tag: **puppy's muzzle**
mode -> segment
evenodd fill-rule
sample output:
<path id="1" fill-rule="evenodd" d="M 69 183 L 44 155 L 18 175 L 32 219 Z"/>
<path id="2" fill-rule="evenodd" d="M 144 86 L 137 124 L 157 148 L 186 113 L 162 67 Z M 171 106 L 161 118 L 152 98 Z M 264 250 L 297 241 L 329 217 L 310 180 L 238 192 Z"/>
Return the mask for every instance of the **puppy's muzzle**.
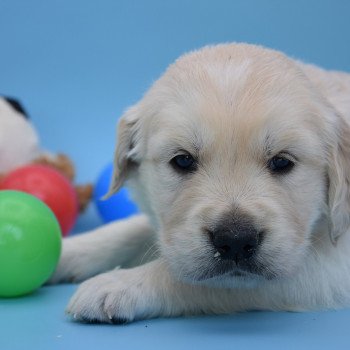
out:
<path id="1" fill-rule="evenodd" d="M 237 265 L 250 259 L 255 255 L 261 242 L 263 233 L 258 230 L 254 224 L 252 219 L 247 216 L 238 216 L 233 215 L 220 221 L 213 230 L 208 230 L 211 243 L 216 252 L 216 256 L 224 260 L 229 260 L 234 261 Z"/>

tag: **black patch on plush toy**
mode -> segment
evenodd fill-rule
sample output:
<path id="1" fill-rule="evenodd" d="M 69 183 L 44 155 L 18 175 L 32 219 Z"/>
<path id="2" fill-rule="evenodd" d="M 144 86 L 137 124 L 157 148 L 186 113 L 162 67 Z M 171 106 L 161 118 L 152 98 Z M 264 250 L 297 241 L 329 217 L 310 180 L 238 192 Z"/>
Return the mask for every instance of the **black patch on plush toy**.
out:
<path id="1" fill-rule="evenodd" d="M 4 95 L 4 99 L 12 106 L 12 108 L 21 114 L 26 118 L 30 118 L 29 117 L 26 111 L 19 101 L 11 97 L 5 97 Z"/>

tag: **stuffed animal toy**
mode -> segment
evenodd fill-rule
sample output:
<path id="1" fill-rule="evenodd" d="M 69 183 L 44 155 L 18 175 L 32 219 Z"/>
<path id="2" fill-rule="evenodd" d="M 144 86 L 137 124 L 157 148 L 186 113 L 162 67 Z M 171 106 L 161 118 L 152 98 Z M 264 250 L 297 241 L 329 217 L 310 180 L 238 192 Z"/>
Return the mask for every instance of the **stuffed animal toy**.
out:
<path id="1" fill-rule="evenodd" d="M 29 120 L 28 115 L 22 106 L 17 100 L 7 97 L 0 97 L 0 178 L 16 168 L 32 163 L 40 164 L 50 166 L 54 168 L 66 176 L 72 182 L 74 182 L 75 174 L 75 170 L 73 162 L 64 154 L 53 155 L 41 149 L 37 132 Z M 76 191 L 79 204 L 80 211 L 84 210 L 91 199 L 93 188 L 91 184 L 74 186 Z"/>

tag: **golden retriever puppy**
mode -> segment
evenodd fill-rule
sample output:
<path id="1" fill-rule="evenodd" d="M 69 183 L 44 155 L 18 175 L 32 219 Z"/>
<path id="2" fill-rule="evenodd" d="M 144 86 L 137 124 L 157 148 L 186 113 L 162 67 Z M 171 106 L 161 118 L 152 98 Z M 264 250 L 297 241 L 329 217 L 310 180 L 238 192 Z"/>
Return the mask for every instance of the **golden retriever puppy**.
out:
<path id="1" fill-rule="evenodd" d="M 144 214 L 107 225 L 93 232 L 65 240 L 61 261 L 50 283 L 88 280 L 81 285 L 71 300 L 67 310 L 75 319 L 83 321 L 121 323 L 153 317 L 209 313 L 229 313 L 246 310 L 303 310 L 337 308 L 350 305 L 350 245 L 348 232 L 350 223 L 350 128 L 350 74 L 328 71 L 290 59 L 279 52 L 248 44 L 229 44 L 207 47 L 180 57 L 151 88 L 139 103 L 129 109 L 120 120 L 115 158 L 115 172 L 110 195 L 127 183 Z"/>

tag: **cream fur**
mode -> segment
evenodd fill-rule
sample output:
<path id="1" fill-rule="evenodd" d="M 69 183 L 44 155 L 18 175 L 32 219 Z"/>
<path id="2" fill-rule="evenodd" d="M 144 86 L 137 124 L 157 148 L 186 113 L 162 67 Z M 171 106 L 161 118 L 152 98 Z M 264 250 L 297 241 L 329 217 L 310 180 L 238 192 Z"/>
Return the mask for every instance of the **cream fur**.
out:
<path id="1" fill-rule="evenodd" d="M 116 167 L 111 193 L 115 192 L 126 181 L 138 203 L 149 219 L 142 216 L 111 224 L 95 232 L 65 240 L 61 262 L 51 282 L 78 281 L 93 277 L 81 285 L 66 310 L 78 320 L 104 322 L 125 322 L 149 317 L 207 313 L 227 313 L 253 309 L 276 310 L 303 310 L 337 308 L 350 305 L 350 245 L 348 232 L 350 223 L 350 74 L 325 71 L 318 67 L 291 60 L 279 52 L 248 44 L 228 44 L 203 48 L 179 58 L 152 87 L 139 103 L 128 110 L 120 121 L 115 162 Z M 267 232 L 255 258 L 262 269 L 257 273 L 244 271 L 238 266 L 233 269 L 243 276 L 235 276 L 229 272 L 219 276 L 214 268 L 218 263 L 215 251 L 203 231 L 226 213 L 234 213 L 238 210 L 249 213 L 260 230 Z M 169 166 L 169 162 L 180 150 L 189 152 L 198 158 L 198 170 L 184 179 Z M 268 172 L 268 159 L 285 151 L 294 157 L 295 165 L 291 173 L 277 177 Z M 149 261 L 145 264 L 128 269 L 109 269 Z"/>

